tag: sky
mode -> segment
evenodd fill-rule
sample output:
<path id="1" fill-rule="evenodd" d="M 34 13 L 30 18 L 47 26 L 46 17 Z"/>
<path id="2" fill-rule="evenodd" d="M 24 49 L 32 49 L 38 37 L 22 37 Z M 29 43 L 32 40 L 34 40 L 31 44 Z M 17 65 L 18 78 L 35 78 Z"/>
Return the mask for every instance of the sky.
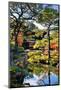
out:
<path id="1" fill-rule="evenodd" d="M 54 9 L 58 11 L 60 9 L 58 7 L 60 6 L 56 4 L 43 4 L 43 8 L 47 7 L 45 6 L 49 6 L 49 7 Z M 42 5 L 41 3 L 40 5 Z"/>

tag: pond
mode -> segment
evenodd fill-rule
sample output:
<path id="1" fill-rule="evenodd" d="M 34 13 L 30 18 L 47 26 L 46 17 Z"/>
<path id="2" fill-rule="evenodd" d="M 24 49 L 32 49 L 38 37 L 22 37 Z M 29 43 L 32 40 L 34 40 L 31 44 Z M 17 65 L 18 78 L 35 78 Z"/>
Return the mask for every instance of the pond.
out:
<path id="1" fill-rule="evenodd" d="M 29 75 L 24 78 L 24 80 L 23 84 L 28 83 L 31 85 L 29 86 L 34 86 L 45 85 L 49 85 L 49 82 L 48 73 L 44 73 L 39 76 L 35 74 L 34 73 L 32 77 L 30 76 Z M 50 75 L 50 85 L 54 85 L 58 84 L 58 75 L 54 74 L 56 73 L 51 72 Z"/>

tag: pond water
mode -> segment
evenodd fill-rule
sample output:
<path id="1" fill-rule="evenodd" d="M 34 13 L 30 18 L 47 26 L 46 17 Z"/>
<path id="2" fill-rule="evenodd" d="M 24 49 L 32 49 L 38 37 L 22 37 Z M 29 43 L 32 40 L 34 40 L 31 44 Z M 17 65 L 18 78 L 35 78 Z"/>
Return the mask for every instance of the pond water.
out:
<path id="1" fill-rule="evenodd" d="M 44 74 L 43 72 L 43 74 L 39 76 L 35 74 L 34 73 L 32 77 L 30 76 L 26 76 L 23 83 L 26 84 L 24 83 L 29 83 L 31 87 L 32 86 L 45 85 L 49 85 L 49 82 L 48 73 Z M 50 74 L 50 85 L 54 85 L 58 84 L 58 75 L 57 75 L 52 72 Z"/>

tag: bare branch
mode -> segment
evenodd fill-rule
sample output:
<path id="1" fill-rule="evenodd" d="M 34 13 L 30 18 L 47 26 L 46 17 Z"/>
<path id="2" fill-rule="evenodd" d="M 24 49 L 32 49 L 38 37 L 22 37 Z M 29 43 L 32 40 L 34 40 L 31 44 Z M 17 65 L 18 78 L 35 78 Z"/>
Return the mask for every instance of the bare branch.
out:
<path id="1" fill-rule="evenodd" d="M 17 21 L 17 17 L 16 19 L 15 15 L 13 15 L 13 13 L 11 9 L 10 10 L 11 17 L 12 15 Z"/>
<path id="2" fill-rule="evenodd" d="M 19 20 L 20 18 L 23 14 L 23 10 L 21 5 L 21 14 L 19 14 Z"/>
<path id="3" fill-rule="evenodd" d="M 36 16 L 37 12 L 36 11 L 31 9 L 30 5 L 27 3 L 28 8 L 32 11 L 30 12 L 33 12 Z"/>

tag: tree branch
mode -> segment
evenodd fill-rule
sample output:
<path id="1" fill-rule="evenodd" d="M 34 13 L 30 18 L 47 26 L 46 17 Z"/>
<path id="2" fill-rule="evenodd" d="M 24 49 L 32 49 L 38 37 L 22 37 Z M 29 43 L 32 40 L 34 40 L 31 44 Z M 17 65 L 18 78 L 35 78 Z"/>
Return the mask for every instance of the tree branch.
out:
<path id="1" fill-rule="evenodd" d="M 33 11 L 28 3 L 27 5 L 28 7 L 31 11 L 32 12 L 36 15 L 37 13 L 34 9 Z"/>
<path id="2" fill-rule="evenodd" d="M 18 19 L 20 19 L 20 18 L 23 14 L 23 10 L 21 5 L 21 14 L 18 13 L 19 17 Z"/>
<path id="3" fill-rule="evenodd" d="M 17 17 L 16 19 L 15 15 L 13 15 L 13 13 L 10 8 L 10 12 L 11 16 L 13 16 L 17 21 Z"/>

